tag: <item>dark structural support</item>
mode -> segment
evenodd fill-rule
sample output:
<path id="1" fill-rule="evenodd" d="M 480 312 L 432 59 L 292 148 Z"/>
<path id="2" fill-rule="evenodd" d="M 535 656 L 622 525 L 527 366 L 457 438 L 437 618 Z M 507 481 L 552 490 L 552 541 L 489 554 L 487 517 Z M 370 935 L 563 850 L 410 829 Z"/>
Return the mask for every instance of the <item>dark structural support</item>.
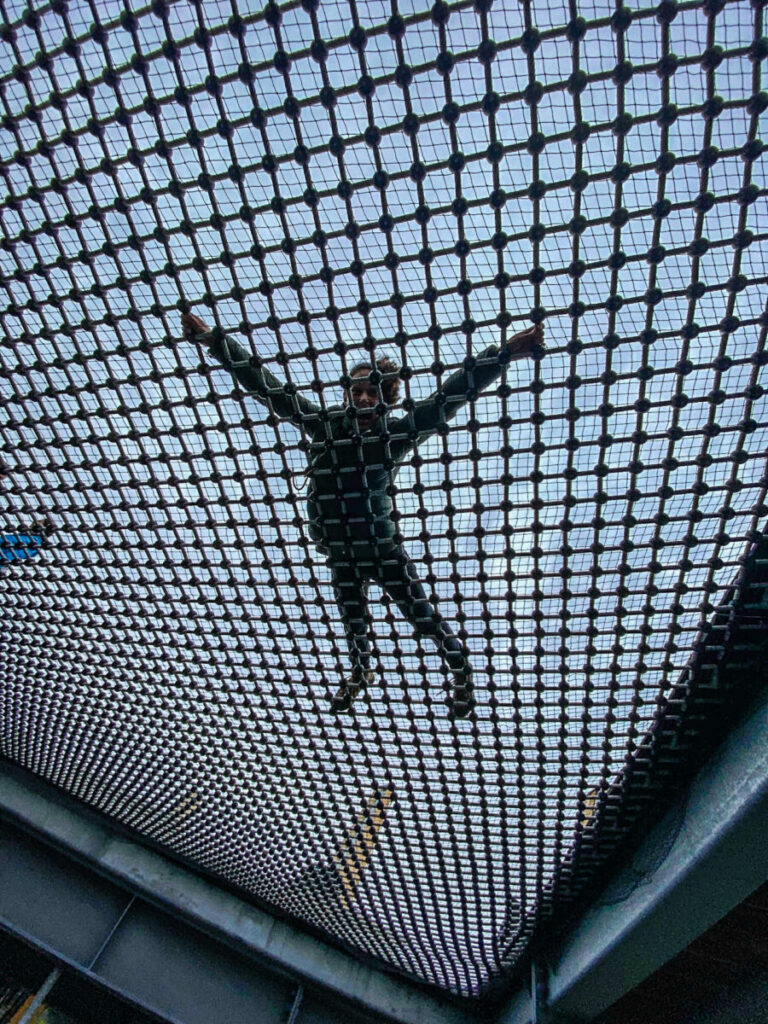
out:
<path id="1" fill-rule="evenodd" d="M 209 1024 L 214 1020 L 246 1024 L 256 1019 L 265 1024 L 285 1024 L 287 1014 L 294 1024 L 329 1019 L 341 1022 L 397 1022 L 401 1024 L 468 1024 L 475 1012 L 380 972 L 248 904 L 241 899 L 97 821 L 47 785 L 6 763 L 0 763 L 0 926 L 59 960 L 62 967 L 84 974 L 146 1010 L 185 1024 Z"/>
<path id="2" fill-rule="evenodd" d="M 589 1021 L 659 967 L 764 882 L 768 876 L 768 690 L 764 690 L 749 715 L 699 773 L 690 788 L 641 845 L 633 857 L 563 942 L 551 950 L 545 971 L 547 999 L 543 1021 Z M 501 1014 L 498 1024 L 533 1024 L 536 1018 L 528 993 L 519 993 Z"/>
<path id="3" fill-rule="evenodd" d="M 187 1024 L 208 1024 L 214 1018 L 245 1024 L 258 1006 L 259 1021 L 283 1024 L 287 1005 L 291 1024 L 332 1019 L 336 1021 L 396 1021 L 405 1024 L 465 1024 L 479 1019 L 479 1007 L 458 1008 L 362 964 L 250 906 L 195 875 L 94 822 L 93 818 L 64 805 L 57 793 L 9 765 L 1 765 L 0 778 L 0 925 L 50 953 L 68 968 L 86 975 L 145 1009 Z M 746 716 L 571 933 L 536 968 L 530 981 L 497 1015 L 498 1024 L 540 1024 L 588 1021 L 644 978 L 756 888 L 768 876 L 768 690 L 762 690 Z"/>

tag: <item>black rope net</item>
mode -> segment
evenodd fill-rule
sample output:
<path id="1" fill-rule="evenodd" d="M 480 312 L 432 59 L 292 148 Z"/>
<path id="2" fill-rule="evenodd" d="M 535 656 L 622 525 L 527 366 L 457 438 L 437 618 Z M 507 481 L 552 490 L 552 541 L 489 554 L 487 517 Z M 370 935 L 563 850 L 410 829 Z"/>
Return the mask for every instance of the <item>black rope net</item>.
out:
<path id="1" fill-rule="evenodd" d="M 552 879 L 589 824 L 589 808 L 625 767 L 687 664 L 694 641 L 731 583 L 767 512 L 761 372 L 766 356 L 765 177 L 758 121 L 765 108 L 763 2 L 549 2 L 367 3 L 303 0 L 253 11 L 235 2 L 0 3 L 2 383 L 3 524 L 8 535 L 33 534 L 45 516 L 53 530 L 39 555 L 1 568 L 0 751 L 147 838 L 350 949 L 456 994 L 476 995 L 515 966 L 539 923 L 553 912 Z M 428 395 L 475 354 L 535 322 L 546 326 L 547 357 L 515 363 L 405 459 L 393 492 L 398 529 L 429 596 L 472 655 L 477 710 L 463 722 L 449 715 L 451 680 L 434 646 L 417 639 L 386 594 L 370 591 L 376 681 L 347 715 L 331 716 L 328 701 L 350 668 L 328 567 L 308 535 L 302 477 L 308 444 L 300 426 L 257 402 L 181 331 L 180 312 L 190 310 L 239 341 L 296 394 L 330 407 L 355 363 L 386 353 L 401 366 L 401 408 Z"/>

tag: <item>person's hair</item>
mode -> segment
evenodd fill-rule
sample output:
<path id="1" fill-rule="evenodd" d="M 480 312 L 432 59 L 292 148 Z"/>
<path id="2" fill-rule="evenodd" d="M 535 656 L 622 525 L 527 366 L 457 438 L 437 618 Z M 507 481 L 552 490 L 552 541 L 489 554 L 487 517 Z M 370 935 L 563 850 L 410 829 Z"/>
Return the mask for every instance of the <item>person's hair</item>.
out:
<path id="1" fill-rule="evenodd" d="M 399 396 L 400 384 L 400 379 L 393 375 L 397 374 L 399 367 L 391 358 L 383 356 L 376 359 L 376 369 L 383 377 L 380 384 L 382 396 L 387 405 L 395 405 Z M 368 361 L 364 361 L 353 366 L 349 375 L 353 377 L 362 371 L 373 372 L 373 365 Z"/>

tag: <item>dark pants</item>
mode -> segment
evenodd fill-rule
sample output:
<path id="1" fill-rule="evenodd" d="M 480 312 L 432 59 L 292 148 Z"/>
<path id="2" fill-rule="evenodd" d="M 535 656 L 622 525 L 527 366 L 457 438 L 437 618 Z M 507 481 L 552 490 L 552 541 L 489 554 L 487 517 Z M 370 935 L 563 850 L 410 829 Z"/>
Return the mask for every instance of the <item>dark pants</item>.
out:
<path id="1" fill-rule="evenodd" d="M 429 602 L 414 565 L 401 546 L 389 543 L 376 546 L 354 544 L 336 552 L 337 545 L 331 544 L 328 559 L 336 598 L 343 621 L 353 667 L 365 671 L 370 668 L 370 644 L 368 632 L 371 620 L 367 605 L 367 590 L 370 582 L 376 582 L 396 604 L 419 638 L 429 636 L 434 640 L 452 673 L 468 679 L 470 668 L 466 650 L 444 620 Z"/>

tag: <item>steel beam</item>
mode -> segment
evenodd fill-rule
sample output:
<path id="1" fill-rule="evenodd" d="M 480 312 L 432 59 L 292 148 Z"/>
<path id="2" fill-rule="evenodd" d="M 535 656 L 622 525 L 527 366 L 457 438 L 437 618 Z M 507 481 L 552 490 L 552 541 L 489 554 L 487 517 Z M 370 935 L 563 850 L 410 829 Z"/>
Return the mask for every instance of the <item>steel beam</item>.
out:
<path id="1" fill-rule="evenodd" d="M 283 1024 L 294 1007 L 297 1024 L 313 1020 L 397 1022 L 404 1024 L 467 1024 L 478 1019 L 472 1005 L 457 1004 L 376 969 L 280 920 L 120 833 L 47 784 L 9 764 L 0 762 L 0 926 L 32 943 L 63 965 L 93 979 L 140 1007 L 179 1024 L 210 1024 L 210 1020 Z M 297 983 L 304 987 L 300 1005 L 295 1002 Z"/>
<path id="2" fill-rule="evenodd" d="M 548 953 L 547 1015 L 537 1014 L 529 995 L 521 992 L 511 1000 L 499 1015 L 499 1024 L 539 1024 L 543 1021 L 589 1021 L 656 970 L 766 881 L 768 870 L 768 691 L 763 691 L 749 712 L 695 777 L 685 795 L 652 830 L 634 856 L 565 939 Z"/>

